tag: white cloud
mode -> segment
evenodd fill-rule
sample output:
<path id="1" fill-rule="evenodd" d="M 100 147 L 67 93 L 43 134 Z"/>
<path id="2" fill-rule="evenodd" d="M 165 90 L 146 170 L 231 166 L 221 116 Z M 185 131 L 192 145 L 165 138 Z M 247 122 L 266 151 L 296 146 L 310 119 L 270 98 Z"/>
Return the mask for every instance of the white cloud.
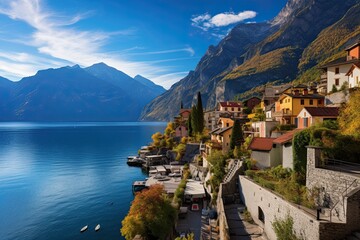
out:
<path id="1" fill-rule="evenodd" d="M 46 9 L 41 0 L 18 0 L 10 1 L 0 0 L 0 14 L 5 15 L 14 20 L 24 22 L 32 27 L 33 31 L 30 36 L 23 36 L 26 40 L 16 40 L 16 44 L 21 44 L 31 48 L 35 48 L 37 53 L 33 56 L 22 53 L 11 53 L 0 55 L 0 71 L 8 76 L 17 76 L 22 77 L 34 74 L 37 70 L 50 67 L 58 67 L 60 63 L 78 64 L 82 66 L 88 66 L 98 62 L 104 62 L 132 76 L 137 74 L 150 75 L 155 77 L 170 73 L 170 67 L 162 67 L 150 62 L 132 61 L 125 59 L 123 54 L 114 52 L 105 52 L 104 47 L 111 39 L 115 35 L 134 35 L 135 29 L 127 29 L 113 32 L 91 31 L 85 31 L 74 28 L 74 24 L 90 15 L 89 13 L 81 14 L 71 17 L 65 17 Z M 190 46 L 185 48 L 150 52 L 144 54 L 162 54 L 174 52 L 186 52 L 193 56 L 195 51 Z M 8 61 L 1 60 L 6 58 Z"/>
<path id="2" fill-rule="evenodd" d="M 244 11 L 237 14 L 233 12 L 227 12 L 218 14 L 214 16 L 212 16 L 208 13 L 196 16 L 195 16 L 191 19 L 192 23 L 192 26 L 197 27 L 205 31 L 206 31 L 210 28 L 222 27 L 241 22 L 247 19 L 251 19 L 255 17 L 256 17 L 257 13 L 253 11 Z"/>
<path id="3" fill-rule="evenodd" d="M 149 55 L 164 54 L 173 53 L 182 52 L 186 52 L 190 54 L 190 56 L 194 56 L 195 52 L 194 49 L 188 46 L 188 47 L 176 49 L 171 49 L 159 51 L 146 52 L 132 53 L 126 54 L 129 55 Z"/>
<path id="4" fill-rule="evenodd" d="M 154 83 L 158 84 L 162 83 L 161 84 L 165 89 L 169 89 L 172 85 L 180 80 L 186 76 L 189 72 L 176 72 L 174 73 L 166 74 L 158 76 L 148 76 L 148 78 L 152 80 Z"/>

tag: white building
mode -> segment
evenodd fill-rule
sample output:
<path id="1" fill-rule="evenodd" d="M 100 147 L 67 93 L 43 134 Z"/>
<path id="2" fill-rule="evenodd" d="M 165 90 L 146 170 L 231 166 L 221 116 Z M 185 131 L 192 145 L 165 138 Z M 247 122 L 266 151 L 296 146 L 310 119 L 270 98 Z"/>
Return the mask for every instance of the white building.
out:
<path id="1" fill-rule="evenodd" d="M 359 41 L 346 49 L 347 53 L 347 57 L 340 58 L 330 62 L 323 66 L 322 67 L 323 70 L 326 71 L 327 79 L 327 91 L 328 93 L 332 91 L 334 87 L 335 86 L 337 90 L 340 90 L 341 86 L 350 84 L 349 83 L 349 76 L 346 74 L 348 73 L 350 68 L 355 64 L 359 64 L 360 62 L 360 41 Z"/>
<path id="2" fill-rule="evenodd" d="M 360 63 L 356 63 L 358 64 L 353 64 L 350 69 L 346 75 L 348 76 L 349 80 L 349 88 L 359 87 L 360 85 L 359 80 L 360 82 Z"/>

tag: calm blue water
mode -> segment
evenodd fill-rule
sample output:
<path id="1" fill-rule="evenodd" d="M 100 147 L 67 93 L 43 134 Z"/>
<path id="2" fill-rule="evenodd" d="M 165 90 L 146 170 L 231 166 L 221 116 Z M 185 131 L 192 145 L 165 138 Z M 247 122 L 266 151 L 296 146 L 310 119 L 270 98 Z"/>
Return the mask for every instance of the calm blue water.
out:
<path id="1" fill-rule="evenodd" d="M 158 131 L 163 132 L 166 123 L 40 123 L 0 123 L 0 240 L 37 240 L 98 239 L 110 240 L 123 239 L 120 234 L 121 222 L 127 213 L 133 198 L 131 187 L 132 182 L 146 177 L 140 168 L 128 167 L 126 163 L 126 156 L 136 154 L 141 145 L 145 145 L 151 141 L 151 135 Z M 82 234 L 79 230 L 85 225 L 89 225 L 89 230 Z M 101 229 L 98 233 L 93 230 L 97 223 L 101 223 Z"/>

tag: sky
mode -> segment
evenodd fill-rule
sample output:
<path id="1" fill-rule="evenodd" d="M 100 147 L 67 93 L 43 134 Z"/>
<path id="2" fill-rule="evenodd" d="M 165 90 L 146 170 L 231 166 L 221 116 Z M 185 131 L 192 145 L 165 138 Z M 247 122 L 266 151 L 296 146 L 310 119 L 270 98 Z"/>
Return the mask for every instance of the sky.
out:
<path id="1" fill-rule="evenodd" d="M 168 89 L 171 85 L 187 75 L 189 71 L 193 70 L 210 45 L 217 45 L 226 34 L 238 23 L 259 22 L 268 21 L 275 17 L 285 5 L 288 0 L 0 0 L 0 76 L 5 77 L 13 81 L 17 81 L 26 76 L 32 76 L 40 69 L 55 68 L 78 64 L 83 67 L 87 67 L 99 62 L 103 62 L 124 72 L 132 77 L 139 74 Z"/>

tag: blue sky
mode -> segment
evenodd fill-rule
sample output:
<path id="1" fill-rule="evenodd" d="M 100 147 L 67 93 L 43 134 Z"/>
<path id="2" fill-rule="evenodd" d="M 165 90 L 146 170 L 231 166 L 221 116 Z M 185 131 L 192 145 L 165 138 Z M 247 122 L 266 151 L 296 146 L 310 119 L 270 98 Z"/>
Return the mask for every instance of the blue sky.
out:
<path id="1" fill-rule="evenodd" d="M 84 67 L 100 62 L 104 62 L 132 76 L 140 74 L 167 88 L 193 70 L 200 59 L 206 51 L 209 45 L 216 45 L 227 32 L 239 22 L 260 22 L 270 20 L 285 6 L 287 0 L 101 0 L 0 0 L 0 76 L 16 81 L 23 77 L 35 74 L 37 70 L 77 64 Z"/>

